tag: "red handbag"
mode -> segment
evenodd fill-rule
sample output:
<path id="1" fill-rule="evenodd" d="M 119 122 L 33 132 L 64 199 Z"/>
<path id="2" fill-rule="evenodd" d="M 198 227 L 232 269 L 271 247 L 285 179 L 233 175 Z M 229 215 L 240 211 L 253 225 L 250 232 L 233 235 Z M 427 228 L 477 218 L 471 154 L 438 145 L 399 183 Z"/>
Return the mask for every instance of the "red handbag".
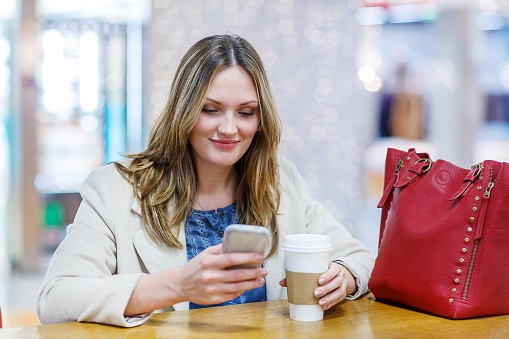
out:
<path id="1" fill-rule="evenodd" d="M 387 301 L 407 306 L 447 318 L 457 319 L 504 314 L 509 314 L 509 163 L 486 160 L 467 169 L 462 168 L 443 160 L 432 161 L 427 153 L 418 153 L 412 148 L 408 152 L 390 148 L 387 153 L 384 177 L 384 191 L 378 207 L 382 209 L 378 253 L 368 286 L 377 300 Z"/>

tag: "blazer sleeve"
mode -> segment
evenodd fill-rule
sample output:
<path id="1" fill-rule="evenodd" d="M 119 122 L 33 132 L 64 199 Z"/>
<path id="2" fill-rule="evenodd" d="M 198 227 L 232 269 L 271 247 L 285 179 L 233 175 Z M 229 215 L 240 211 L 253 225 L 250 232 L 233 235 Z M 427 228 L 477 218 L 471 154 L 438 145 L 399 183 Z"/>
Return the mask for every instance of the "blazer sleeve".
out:
<path id="1" fill-rule="evenodd" d="M 54 253 L 36 299 L 36 307 L 41 324 L 76 321 L 102 323 L 125 327 L 133 327 L 141 324 L 149 318 L 150 313 L 134 317 L 124 317 L 124 311 L 139 279 L 144 273 L 124 274 L 117 274 L 116 241 L 112 227 L 117 209 L 126 206 L 116 206 L 116 200 L 123 200 L 115 197 L 115 189 L 109 179 L 116 170 L 110 164 L 110 169 L 103 168 L 92 172 L 82 185 L 80 192 L 83 199 L 72 224 L 68 226 L 66 236 Z"/>
<path id="2" fill-rule="evenodd" d="M 333 244 L 333 250 L 331 254 L 331 260 L 345 266 L 352 274 L 356 280 L 357 290 L 354 295 L 350 295 L 345 299 L 354 299 L 368 292 L 368 284 L 374 264 L 374 259 L 370 251 L 357 239 L 349 232 L 347 228 L 336 219 L 334 217 L 324 205 L 311 197 L 305 180 L 298 172 L 295 166 L 288 160 L 282 158 L 282 178 L 284 182 L 284 189 L 293 201 L 289 203 L 291 209 L 290 213 L 299 215 L 305 222 L 306 233 L 326 234 L 330 236 Z"/>

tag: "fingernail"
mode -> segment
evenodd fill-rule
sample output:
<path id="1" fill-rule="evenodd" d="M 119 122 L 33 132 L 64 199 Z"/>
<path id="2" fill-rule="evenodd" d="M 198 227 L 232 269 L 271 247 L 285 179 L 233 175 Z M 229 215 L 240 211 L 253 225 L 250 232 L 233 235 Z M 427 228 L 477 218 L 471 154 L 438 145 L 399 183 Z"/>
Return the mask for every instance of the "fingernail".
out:
<path id="1" fill-rule="evenodd" d="M 258 281 L 259 284 L 264 284 L 265 283 L 265 279 L 263 278 L 259 278 Z"/>
<path id="2" fill-rule="evenodd" d="M 318 297 L 322 295 L 322 291 L 320 290 L 316 290 L 314 294 L 315 294 L 315 297 Z"/>
<path id="3" fill-rule="evenodd" d="M 324 278 L 320 278 L 319 280 L 319 284 L 324 284 L 325 283 L 325 279 Z"/>
<path id="4" fill-rule="evenodd" d="M 319 304 L 322 305 L 323 305 L 327 302 L 324 300 L 319 300 Z"/>

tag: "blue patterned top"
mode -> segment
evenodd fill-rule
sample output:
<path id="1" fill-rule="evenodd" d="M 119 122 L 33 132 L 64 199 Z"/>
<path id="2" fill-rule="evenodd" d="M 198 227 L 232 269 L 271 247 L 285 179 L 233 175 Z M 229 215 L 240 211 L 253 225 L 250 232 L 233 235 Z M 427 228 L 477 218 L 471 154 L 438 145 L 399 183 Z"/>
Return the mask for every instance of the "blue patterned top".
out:
<path id="1" fill-rule="evenodd" d="M 225 229 L 228 225 L 238 223 L 238 218 L 236 212 L 236 203 L 229 206 L 215 210 L 202 211 L 193 209 L 185 223 L 185 232 L 187 251 L 187 257 L 188 261 L 192 259 L 199 253 L 208 247 L 216 245 L 222 242 Z M 191 309 L 203 308 L 207 307 L 240 304 L 267 300 L 266 293 L 266 283 L 262 286 L 255 289 L 246 291 L 241 295 L 236 298 L 229 301 L 214 305 L 203 305 L 195 304 L 190 302 L 189 307 Z"/>

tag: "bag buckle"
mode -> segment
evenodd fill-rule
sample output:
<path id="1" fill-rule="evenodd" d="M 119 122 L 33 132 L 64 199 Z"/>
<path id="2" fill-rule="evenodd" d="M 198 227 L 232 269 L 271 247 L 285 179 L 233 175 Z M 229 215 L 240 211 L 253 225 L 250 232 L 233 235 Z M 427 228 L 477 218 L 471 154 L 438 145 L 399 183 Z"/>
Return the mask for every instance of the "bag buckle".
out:
<path id="1" fill-rule="evenodd" d="M 415 164 L 416 164 L 420 162 L 426 162 L 428 165 L 424 168 L 422 168 L 422 173 L 425 173 L 429 171 L 432 166 L 432 161 L 428 158 L 421 158 L 414 163 Z"/>

